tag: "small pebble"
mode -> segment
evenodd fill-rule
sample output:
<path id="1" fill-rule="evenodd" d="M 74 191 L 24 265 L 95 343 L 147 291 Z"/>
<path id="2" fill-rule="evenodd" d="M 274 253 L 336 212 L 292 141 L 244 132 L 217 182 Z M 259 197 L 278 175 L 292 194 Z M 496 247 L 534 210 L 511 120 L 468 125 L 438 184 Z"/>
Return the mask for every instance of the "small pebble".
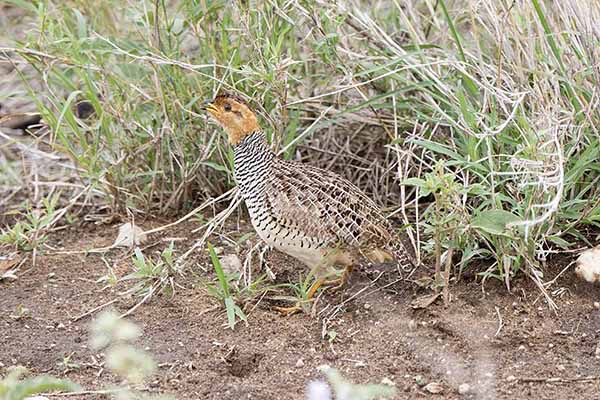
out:
<path id="1" fill-rule="evenodd" d="M 444 391 L 444 387 L 439 383 L 435 382 L 431 382 L 425 386 L 424 389 L 428 392 L 434 394 L 438 394 L 443 392 Z"/>
<path id="2" fill-rule="evenodd" d="M 298 360 L 295 365 L 296 368 L 300 368 L 304 367 L 305 364 L 302 358 L 298 359 Z"/>
<path id="3" fill-rule="evenodd" d="M 60 323 L 57 325 L 57 329 L 64 329 L 65 327 L 66 326 L 62 323 Z"/>
<path id="4" fill-rule="evenodd" d="M 424 376 L 418 375 L 417 374 L 414 378 L 415 381 L 417 385 L 422 386 L 424 386 L 426 383 L 423 377 Z"/>
<path id="5" fill-rule="evenodd" d="M 320 372 L 325 372 L 330 370 L 331 368 L 331 366 L 327 364 L 321 364 L 323 365 L 319 365 L 316 369 Z"/>
<path id="6" fill-rule="evenodd" d="M 505 379 L 510 382 L 512 381 L 515 381 L 516 379 L 517 378 L 513 375 L 510 375 Z"/>
<path id="7" fill-rule="evenodd" d="M 549 343 L 548 347 L 551 348 L 555 347 L 554 346 L 554 344 L 553 343 Z"/>
<path id="8" fill-rule="evenodd" d="M 365 309 L 370 309 L 371 307 L 372 306 L 368 303 L 365 303 L 364 306 Z"/>
<path id="9" fill-rule="evenodd" d="M 564 365 L 558 365 L 557 368 L 559 371 L 565 371 L 566 369 Z"/>
<path id="10" fill-rule="evenodd" d="M 385 377 L 381 380 L 381 384 L 389 386 L 396 386 L 395 382 L 394 382 L 390 379 L 386 377 Z"/>
<path id="11" fill-rule="evenodd" d="M 524 345 L 520 345 L 518 348 L 519 351 L 521 351 L 525 350 L 525 346 Z"/>
<path id="12" fill-rule="evenodd" d="M 595 309 L 600 309 L 600 302 L 594 302 L 593 305 Z"/>
<path id="13" fill-rule="evenodd" d="M 470 385 L 466 383 L 462 383 L 464 384 L 459 385 L 458 389 L 458 393 L 462 395 L 469 393 L 471 388 L 470 389 Z"/>

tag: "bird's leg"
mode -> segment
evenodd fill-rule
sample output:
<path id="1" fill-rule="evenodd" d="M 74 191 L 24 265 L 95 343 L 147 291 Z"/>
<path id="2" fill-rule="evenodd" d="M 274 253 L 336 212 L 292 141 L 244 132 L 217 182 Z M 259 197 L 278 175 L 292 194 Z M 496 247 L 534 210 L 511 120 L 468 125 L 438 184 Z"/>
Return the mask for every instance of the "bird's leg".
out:
<path id="1" fill-rule="evenodd" d="M 333 279 L 328 281 L 324 282 L 325 285 L 333 286 L 334 285 L 333 289 L 338 289 L 344 286 L 347 282 L 353 270 L 354 265 L 349 265 L 347 266 L 346 266 L 340 278 Z"/>
<path id="2" fill-rule="evenodd" d="M 289 307 L 274 307 L 273 309 L 278 312 L 286 316 L 294 314 L 298 312 L 303 311 L 300 301 L 295 306 Z M 310 287 L 306 293 L 306 300 L 311 301 L 314 297 L 314 296 L 317 291 L 325 282 L 325 280 L 321 278 L 317 278 L 313 284 Z"/>
<path id="3" fill-rule="evenodd" d="M 302 311 L 302 308 L 299 303 L 294 306 L 288 307 L 281 307 L 277 306 L 273 307 L 273 310 L 280 313 L 284 316 L 287 316 L 292 315 L 301 311 Z"/>
<path id="4" fill-rule="evenodd" d="M 319 278 L 315 280 L 315 281 L 311 286 L 307 292 L 306 296 L 307 300 L 311 300 L 314 296 L 316 292 L 322 285 L 326 283 L 325 279 Z"/>
<path id="5" fill-rule="evenodd" d="M 310 301 L 314 298 L 316 293 L 323 285 L 330 286 L 334 286 L 333 289 L 338 289 L 344 286 L 348 280 L 353 268 L 353 264 L 351 264 L 346 266 L 340 278 L 330 280 L 326 280 L 323 278 L 316 278 L 306 293 L 306 297 L 305 301 Z M 281 307 L 277 306 L 273 308 L 275 311 L 279 312 L 285 316 L 291 315 L 303 311 L 302 303 L 298 302 L 296 305 L 289 307 Z M 311 276 L 315 272 L 316 268 L 311 272 Z"/>

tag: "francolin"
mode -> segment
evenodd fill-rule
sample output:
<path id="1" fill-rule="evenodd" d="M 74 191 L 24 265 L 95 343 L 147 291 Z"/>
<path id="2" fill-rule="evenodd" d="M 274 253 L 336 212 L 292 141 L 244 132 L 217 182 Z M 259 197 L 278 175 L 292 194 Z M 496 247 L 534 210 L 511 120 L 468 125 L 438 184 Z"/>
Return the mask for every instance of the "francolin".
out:
<path id="1" fill-rule="evenodd" d="M 269 245 L 299 260 L 310 267 L 315 279 L 307 294 L 308 299 L 312 298 L 317 290 L 331 274 L 334 266 L 345 267 L 342 277 L 336 282 L 343 284 L 354 266 L 363 258 L 377 263 L 395 259 L 404 264 L 411 262 L 401 242 L 391 232 L 391 226 L 375 203 L 356 186 L 333 172 L 298 162 L 278 158 L 269 146 L 255 114 L 243 99 L 230 95 L 220 95 L 206 103 L 206 110 L 227 133 L 234 152 L 234 176 L 249 212 L 253 226 L 260 237 Z M 283 312 L 294 312 L 301 309 L 297 306 L 289 308 L 279 308 Z"/>

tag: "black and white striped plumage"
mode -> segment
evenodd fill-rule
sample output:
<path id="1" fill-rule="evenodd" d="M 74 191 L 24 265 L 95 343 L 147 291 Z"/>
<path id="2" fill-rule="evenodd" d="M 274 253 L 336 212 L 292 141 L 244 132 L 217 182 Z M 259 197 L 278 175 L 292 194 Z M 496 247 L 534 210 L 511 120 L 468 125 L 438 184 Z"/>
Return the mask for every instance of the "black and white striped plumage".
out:
<path id="1" fill-rule="evenodd" d="M 391 227 L 375 203 L 353 184 L 334 173 L 305 164 L 280 159 L 270 150 L 262 132 L 258 131 L 247 136 L 234 146 L 235 178 L 249 211 L 253 225 L 261 238 L 273 247 L 298 259 L 316 270 L 317 275 L 326 273 L 326 268 L 332 264 L 353 265 L 361 255 L 383 261 L 392 241 Z"/>
<path id="2" fill-rule="evenodd" d="M 402 264 L 408 264 L 410 259 L 400 240 L 394 240 L 389 223 L 375 203 L 352 183 L 332 172 L 301 163 L 280 159 L 271 151 L 259 126 L 256 116 L 242 99 L 229 95 L 220 95 L 207 104 L 207 111 L 227 132 L 234 149 L 234 170 L 235 178 L 249 211 L 252 223 L 258 234 L 263 240 L 277 249 L 298 259 L 313 269 L 316 277 L 322 277 L 329 272 L 329 267 L 336 265 L 351 267 L 363 256 L 374 261 L 384 261 L 394 258 Z"/>

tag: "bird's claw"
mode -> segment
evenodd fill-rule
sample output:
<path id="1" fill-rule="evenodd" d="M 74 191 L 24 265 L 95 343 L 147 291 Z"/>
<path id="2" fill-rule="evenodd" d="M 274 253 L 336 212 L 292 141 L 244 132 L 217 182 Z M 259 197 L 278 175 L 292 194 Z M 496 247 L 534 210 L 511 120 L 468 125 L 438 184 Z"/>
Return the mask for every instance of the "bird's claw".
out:
<path id="1" fill-rule="evenodd" d="M 297 304 L 297 305 L 289 307 L 281 307 L 277 306 L 273 307 L 273 310 L 282 314 L 282 316 L 288 316 L 293 315 L 304 310 L 302 308 L 301 306 Z"/>

